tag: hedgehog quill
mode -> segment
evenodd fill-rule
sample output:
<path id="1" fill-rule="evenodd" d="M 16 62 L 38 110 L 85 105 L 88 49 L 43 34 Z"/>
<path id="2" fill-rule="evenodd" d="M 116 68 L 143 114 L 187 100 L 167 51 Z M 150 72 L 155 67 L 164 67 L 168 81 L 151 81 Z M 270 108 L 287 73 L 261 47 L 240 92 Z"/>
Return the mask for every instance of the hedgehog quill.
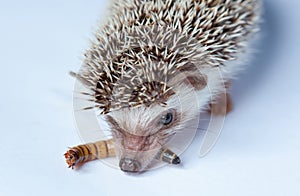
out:
<path id="1" fill-rule="evenodd" d="M 81 70 L 77 73 L 72 73 L 89 91 L 84 93 L 95 106 L 84 109 L 97 109 L 109 125 L 112 134 L 113 154 L 118 157 L 120 170 L 127 172 L 141 172 L 148 169 L 153 160 L 165 160 L 176 163 L 181 162 L 175 153 L 165 147 L 176 133 L 184 131 L 190 120 L 196 117 L 198 113 L 209 105 L 213 115 L 224 115 L 230 111 L 232 106 L 229 94 L 230 82 L 243 67 L 245 59 L 249 53 L 248 46 L 258 30 L 258 25 L 260 17 L 261 0 L 154 0 L 150 1 L 140 0 L 114 0 L 111 5 L 111 12 L 105 23 L 96 31 L 94 40 L 86 52 Z M 78 155 L 69 155 L 75 152 L 68 151 L 65 156 L 70 167 L 74 166 L 76 161 L 72 159 Z M 196 95 L 199 107 L 194 106 L 192 97 Z M 94 157 L 79 160 L 93 160 L 107 156 Z M 86 144 L 88 156 L 90 144 Z M 83 149 L 80 156 L 85 156 Z M 221 71 L 222 77 L 218 77 Z"/>

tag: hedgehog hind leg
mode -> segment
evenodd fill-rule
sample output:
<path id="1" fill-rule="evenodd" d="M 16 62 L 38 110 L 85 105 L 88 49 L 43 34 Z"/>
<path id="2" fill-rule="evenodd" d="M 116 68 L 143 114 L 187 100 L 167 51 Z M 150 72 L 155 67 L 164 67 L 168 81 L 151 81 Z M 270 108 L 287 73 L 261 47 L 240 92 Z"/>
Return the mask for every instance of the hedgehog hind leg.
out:
<path id="1" fill-rule="evenodd" d="M 223 95 L 220 95 L 216 100 L 211 103 L 210 104 L 210 112 L 214 115 L 218 116 L 219 115 L 225 115 L 229 113 L 233 110 L 233 105 L 232 100 L 230 94 L 231 93 L 223 93 Z"/>
<path id="2" fill-rule="evenodd" d="M 231 96 L 229 90 L 231 86 L 231 82 L 229 81 L 225 83 L 226 92 L 223 92 L 218 95 L 210 104 L 210 112 L 214 115 L 218 116 L 219 115 L 225 115 L 229 113 L 233 110 L 233 104 Z"/>

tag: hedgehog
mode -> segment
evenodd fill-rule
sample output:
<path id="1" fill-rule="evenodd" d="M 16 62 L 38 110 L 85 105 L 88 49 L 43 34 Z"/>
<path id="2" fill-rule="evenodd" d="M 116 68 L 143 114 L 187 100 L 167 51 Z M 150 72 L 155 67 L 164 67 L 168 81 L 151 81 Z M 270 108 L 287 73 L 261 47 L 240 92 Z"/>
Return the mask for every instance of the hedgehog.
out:
<path id="1" fill-rule="evenodd" d="M 104 22 L 95 33 L 95 37 L 86 51 L 81 69 L 76 73 L 70 73 L 75 77 L 87 88 L 88 92 L 82 92 L 94 106 L 84 109 L 95 109 L 105 120 L 109 125 L 120 167 L 124 172 L 141 172 L 147 169 L 159 150 L 164 146 L 179 132 L 184 132 L 190 120 L 195 118 L 199 112 L 210 107 L 212 115 L 224 115 L 231 111 L 232 105 L 229 92 L 230 82 L 242 68 L 249 52 L 249 45 L 259 28 L 261 0 L 113 0 L 110 9 L 110 14 Z"/>

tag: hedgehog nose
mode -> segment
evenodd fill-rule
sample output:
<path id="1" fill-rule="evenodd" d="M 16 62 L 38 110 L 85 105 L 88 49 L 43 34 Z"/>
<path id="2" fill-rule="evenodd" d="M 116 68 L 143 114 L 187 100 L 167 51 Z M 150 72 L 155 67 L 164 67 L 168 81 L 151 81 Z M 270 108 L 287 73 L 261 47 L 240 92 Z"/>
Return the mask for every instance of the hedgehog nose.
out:
<path id="1" fill-rule="evenodd" d="M 122 171 L 127 172 L 136 172 L 140 171 L 141 167 L 141 164 L 136 160 L 128 158 L 122 158 L 119 163 L 119 166 Z"/>

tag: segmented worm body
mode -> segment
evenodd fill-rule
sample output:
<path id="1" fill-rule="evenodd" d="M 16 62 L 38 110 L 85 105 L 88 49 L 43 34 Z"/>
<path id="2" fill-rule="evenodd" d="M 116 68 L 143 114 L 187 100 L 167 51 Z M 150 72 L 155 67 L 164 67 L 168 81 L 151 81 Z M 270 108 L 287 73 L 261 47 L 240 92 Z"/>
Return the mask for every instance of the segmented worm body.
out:
<path id="1" fill-rule="evenodd" d="M 74 168 L 74 166 L 78 166 L 80 164 L 97 159 L 101 159 L 115 156 L 115 152 L 113 144 L 113 142 L 110 138 L 110 140 L 103 141 L 99 141 L 94 143 L 90 143 L 76 146 L 69 149 L 64 155 L 69 168 Z"/>

